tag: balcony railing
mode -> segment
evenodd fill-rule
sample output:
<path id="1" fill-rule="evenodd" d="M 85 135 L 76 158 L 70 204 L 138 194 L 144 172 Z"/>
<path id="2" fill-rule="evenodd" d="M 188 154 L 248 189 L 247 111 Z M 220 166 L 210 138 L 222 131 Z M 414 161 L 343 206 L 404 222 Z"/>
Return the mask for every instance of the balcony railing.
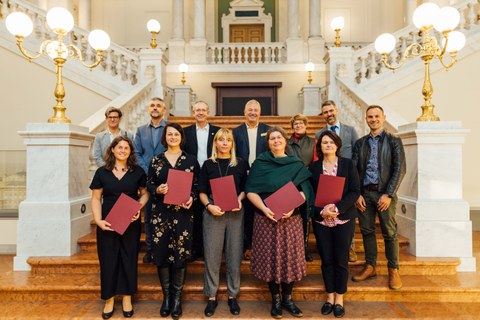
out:
<path id="1" fill-rule="evenodd" d="M 4 151 L 0 151 L 0 217 L 14 217 L 18 216 L 18 204 L 25 199 L 26 187 L 26 151 Z"/>
<path id="2" fill-rule="evenodd" d="M 226 44 L 220 43 L 215 43 L 207 45 L 207 63 L 210 64 L 282 64 L 286 62 L 286 48 L 285 43 L 230 43 Z"/>

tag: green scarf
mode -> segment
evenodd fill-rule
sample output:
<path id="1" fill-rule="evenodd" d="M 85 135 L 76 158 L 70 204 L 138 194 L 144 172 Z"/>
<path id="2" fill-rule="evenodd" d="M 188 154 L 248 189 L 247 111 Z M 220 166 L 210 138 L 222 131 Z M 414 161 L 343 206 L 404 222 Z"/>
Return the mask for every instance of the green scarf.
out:
<path id="1" fill-rule="evenodd" d="M 314 193 L 309 179 L 311 175 L 310 171 L 306 168 L 302 160 L 294 156 L 290 156 L 275 158 L 271 152 L 268 151 L 261 154 L 254 162 L 250 171 L 245 188 L 245 192 L 262 193 L 273 193 L 290 181 L 296 186 L 300 186 L 306 197 L 307 209 L 307 215 L 310 216 L 313 214 L 314 202 Z"/>

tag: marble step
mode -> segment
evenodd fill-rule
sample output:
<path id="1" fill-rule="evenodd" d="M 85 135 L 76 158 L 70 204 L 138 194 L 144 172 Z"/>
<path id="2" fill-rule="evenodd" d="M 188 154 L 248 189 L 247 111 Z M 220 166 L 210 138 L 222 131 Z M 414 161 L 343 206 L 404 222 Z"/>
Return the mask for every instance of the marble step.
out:
<path id="1" fill-rule="evenodd" d="M 31 265 L 32 269 L 31 273 L 35 275 L 62 274 L 99 274 L 99 263 L 96 253 L 81 253 L 68 257 L 30 257 L 27 261 Z M 409 275 L 452 275 L 456 273 L 456 268 L 459 264 L 458 258 L 418 258 L 405 253 L 400 253 L 400 267 L 402 274 Z M 313 253 L 314 261 L 307 263 L 307 274 L 321 274 L 321 260 L 318 254 Z M 204 260 L 198 260 L 188 263 L 188 272 L 192 274 L 204 274 Z M 141 255 L 138 262 L 140 274 L 156 274 L 156 267 L 152 264 L 143 264 Z M 357 262 L 349 263 L 350 271 L 354 274 L 360 272 L 365 262 L 363 254 L 359 253 Z M 382 253 L 378 256 L 377 268 L 377 272 L 385 276 L 388 272 L 387 263 Z M 241 266 L 242 275 L 251 274 L 250 267 L 250 261 L 243 260 Z M 223 262 L 221 269 L 225 273 L 225 262 Z"/>
<path id="2" fill-rule="evenodd" d="M 347 294 L 345 299 L 349 301 L 434 302 L 442 301 L 451 303 L 458 302 L 480 302 L 480 285 L 474 273 L 460 273 L 462 274 L 438 276 L 402 275 L 403 288 L 396 291 L 388 289 L 388 277 L 380 274 L 377 278 L 358 283 L 349 281 Z M 75 274 L 37 275 L 33 276 L 28 272 L 16 272 L 0 280 L 0 299 L 7 301 L 37 301 L 68 300 L 99 300 L 100 285 L 98 274 Z M 294 292 L 294 299 L 298 301 L 323 301 L 325 292 L 321 275 L 309 275 L 295 285 Z M 270 301 L 270 295 L 267 285 L 252 275 L 243 275 L 240 295 L 238 297 L 240 301 Z M 135 297 L 138 300 L 160 300 L 162 296 L 158 279 L 156 274 L 140 274 L 139 279 L 138 292 Z M 204 282 L 203 275 L 188 273 L 183 293 L 183 300 L 206 300 L 203 291 Z M 226 286 L 224 277 L 221 277 L 218 297 L 221 301 L 226 299 Z"/>

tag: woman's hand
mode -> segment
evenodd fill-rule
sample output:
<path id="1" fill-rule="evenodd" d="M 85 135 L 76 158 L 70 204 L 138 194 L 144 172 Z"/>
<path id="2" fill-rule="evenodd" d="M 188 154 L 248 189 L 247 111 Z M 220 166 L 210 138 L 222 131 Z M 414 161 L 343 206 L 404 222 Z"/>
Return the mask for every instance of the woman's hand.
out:
<path id="1" fill-rule="evenodd" d="M 132 222 L 133 222 L 139 219 L 141 210 L 139 210 L 133 217 L 131 221 Z"/>
<path id="2" fill-rule="evenodd" d="M 242 202 L 239 198 L 238 200 L 238 206 L 239 204 L 238 208 L 232 209 L 232 211 L 240 211 L 242 207 Z"/>
<path id="3" fill-rule="evenodd" d="M 183 207 L 185 209 L 190 209 L 190 206 L 191 208 L 193 202 L 193 198 L 190 196 L 189 200 L 185 203 L 180 205 L 182 206 L 180 207 Z"/>
<path id="4" fill-rule="evenodd" d="M 166 194 L 168 191 L 168 186 L 165 182 L 165 184 L 160 184 L 156 189 L 156 193 L 159 194 Z"/>
<path id="5" fill-rule="evenodd" d="M 104 231 L 115 231 L 109 227 L 111 227 L 111 224 L 108 222 L 104 220 L 97 220 L 95 222 L 99 228 L 100 228 Z"/>
<path id="6" fill-rule="evenodd" d="M 292 209 L 290 212 L 284 213 L 282 219 L 286 219 L 290 218 L 293 213 L 294 213 L 295 209 Z"/>
<path id="7" fill-rule="evenodd" d="M 269 219 L 275 222 L 279 222 L 274 218 L 274 213 L 270 208 L 266 207 L 265 208 L 263 211 L 264 215 Z"/>
<path id="8" fill-rule="evenodd" d="M 218 206 L 213 204 L 209 204 L 211 205 L 208 205 L 207 209 L 212 215 L 216 216 L 220 216 L 224 215 L 225 212 L 221 210 L 222 209 Z"/>
<path id="9" fill-rule="evenodd" d="M 333 220 L 337 217 L 339 213 L 335 211 L 335 205 L 333 204 L 329 204 L 325 206 L 321 213 L 322 217 L 326 220 Z"/>

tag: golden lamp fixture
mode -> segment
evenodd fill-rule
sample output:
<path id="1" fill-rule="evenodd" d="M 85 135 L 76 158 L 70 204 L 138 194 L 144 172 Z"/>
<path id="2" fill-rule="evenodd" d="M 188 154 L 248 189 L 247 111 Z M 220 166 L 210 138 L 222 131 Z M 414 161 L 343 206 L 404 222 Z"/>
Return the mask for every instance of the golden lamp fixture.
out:
<path id="1" fill-rule="evenodd" d="M 147 29 L 151 34 L 151 42 L 150 44 L 151 48 L 155 49 L 157 47 L 156 36 L 158 34 L 159 34 L 161 27 L 160 23 L 156 20 L 154 19 L 150 19 L 147 23 Z"/>
<path id="2" fill-rule="evenodd" d="M 422 44 L 415 42 L 409 45 L 405 50 L 402 57 L 397 65 L 393 65 L 388 62 L 388 54 L 396 48 L 396 38 L 391 34 L 385 33 L 379 36 L 375 42 L 375 48 L 383 57 L 382 61 L 388 69 L 395 70 L 402 66 L 406 60 L 419 56 L 424 61 L 425 69 L 425 76 L 422 91 L 424 99 L 424 103 L 421 107 L 423 112 L 417 121 L 440 121 L 439 117 L 434 114 L 434 106 L 431 102 L 431 97 L 433 93 L 433 88 L 430 79 L 430 61 L 435 58 L 439 60 L 442 66 L 447 70 L 457 62 L 456 56 L 457 52 L 463 48 L 466 40 L 464 34 L 458 31 L 453 31 L 459 23 L 460 17 L 458 10 L 452 7 L 444 7 L 440 9 L 435 3 L 425 3 L 416 8 L 413 15 L 413 20 L 414 24 L 421 32 L 423 36 Z M 431 30 L 435 29 L 443 35 L 441 46 L 437 41 L 437 37 L 429 35 Z M 450 57 L 448 64 L 444 60 L 447 52 Z"/>
<path id="3" fill-rule="evenodd" d="M 345 20 L 343 16 L 341 16 L 334 18 L 331 22 L 331 29 L 335 31 L 336 34 L 335 39 L 335 47 L 340 47 L 341 44 L 340 39 L 340 32 L 344 27 Z"/>
<path id="4" fill-rule="evenodd" d="M 308 77 L 307 78 L 308 84 L 311 84 L 313 79 L 312 77 L 312 73 L 315 69 L 315 65 L 311 62 L 309 62 L 305 65 L 305 69 L 308 73 Z"/>
<path id="5" fill-rule="evenodd" d="M 65 96 L 65 91 L 62 79 L 62 72 L 63 64 L 70 58 L 78 60 L 85 66 L 91 70 L 100 64 L 103 60 L 103 53 L 110 45 L 110 39 L 107 33 L 99 29 L 91 31 L 88 36 L 88 43 L 97 51 L 97 59 L 93 64 L 89 65 L 85 63 L 80 49 L 76 46 L 72 44 L 65 44 L 63 40 L 64 36 L 73 29 L 74 23 L 73 17 L 69 11 L 60 7 L 54 7 L 47 12 L 46 20 L 48 25 L 57 36 L 57 40 L 46 40 L 41 43 L 39 51 L 36 55 L 31 55 L 27 53 L 22 44 L 25 38 L 31 34 L 33 30 L 33 23 L 29 16 L 21 12 L 14 12 L 8 15 L 6 19 L 6 24 L 7 30 L 17 38 L 17 45 L 21 53 L 30 61 L 39 57 L 44 53 L 50 57 L 54 62 L 56 67 L 56 84 L 54 93 L 57 103 L 54 107 L 54 116 L 48 119 L 48 123 L 68 123 L 72 122 L 65 116 L 66 107 L 62 104 Z"/>

